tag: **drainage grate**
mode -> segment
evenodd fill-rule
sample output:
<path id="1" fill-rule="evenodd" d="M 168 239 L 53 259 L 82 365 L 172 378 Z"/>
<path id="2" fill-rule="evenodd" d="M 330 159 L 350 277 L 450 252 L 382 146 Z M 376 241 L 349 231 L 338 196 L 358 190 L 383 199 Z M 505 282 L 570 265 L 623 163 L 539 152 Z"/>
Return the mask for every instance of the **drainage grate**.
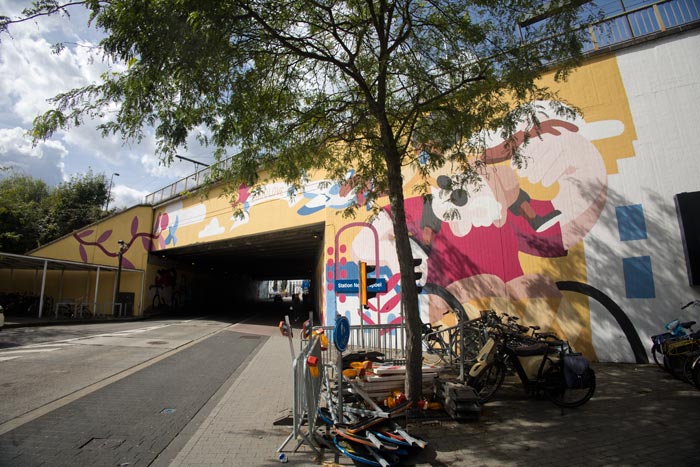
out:
<path id="1" fill-rule="evenodd" d="M 148 341 L 147 344 L 152 345 L 161 345 L 166 344 L 169 342 L 165 341 Z"/>
<path id="2" fill-rule="evenodd" d="M 260 339 L 260 336 L 250 335 L 242 335 L 241 334 L 240 339 Z"/>

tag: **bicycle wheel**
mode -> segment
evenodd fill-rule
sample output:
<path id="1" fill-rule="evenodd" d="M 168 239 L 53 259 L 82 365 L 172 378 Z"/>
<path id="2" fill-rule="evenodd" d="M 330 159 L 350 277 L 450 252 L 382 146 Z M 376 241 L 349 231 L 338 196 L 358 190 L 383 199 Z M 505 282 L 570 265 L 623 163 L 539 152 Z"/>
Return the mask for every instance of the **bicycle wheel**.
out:
<path id="1" fill-rule="evenodd" d="M 692 367 L 693 362 L 695 359 L 695 353 L 688 353 L 683 360 L 682 365 L 680 369 L 680 377 L 683 381 L 688 383 L 693 384 Z"/>
<path id="2" fill-rule="evenodd" d="M 590 368 L 586 370 L 588 373 L 586 378 L 590 383 L 588 387 L 584 388 L 571 388 L 567 387 L 560 364 L 551 365 L 543 375 L 544 381 L 544 392 L 546 397 L 555 404 L 562 407 L 572 408 L 581 406 L 591 399 L 595 391 L 596 383 L 594 371 Z"/>
<path id="3" fill-rule="evenodd" d="M 504 380 L 506 371 L 506 367 L 504 363 L 499 361 L 494 361 L 486 365 L 486 366 L 482 372 L 480 372 L 478 376 L 470 378 L 468 385 L 473 388 L 477 395 L 480 403 L 485 403 L 492 399 Z"/>
<path id="4" fill-rule="evenodd" d="M 657 366 L 661 369 L 666 369 L 664 368 L 663 359 L 663 353 L 662 346 L 658 344 L 655 343 L 651 348 L 651 352 L 653 359 Z"/>
<path id="5" fill-rule="evenodd" d="M 692 382 L 699 390 L 700 388 L 700 355 L 695 358 L 691 365 L 691 370 Z"/>
<path id="6" fill-rule="evenodd" d="M 466 363 L 475 362 L 480 351 L 484 344 L 482 332 L 478 329 L 466 327 L 463 329 L 464 345 L 464 360 Z M 457 338 L 457 345 L 459 345 L 459 341 Z"/>
<path id="7" fill-rule="evenodd" d="M 422 344 L 424 353 L 435 357 L 436 361 L 430 361 L 430 363 L 445 365 L 449 363 L 447 347 L 442 338 L 435 332 L 422 335 Z"/>

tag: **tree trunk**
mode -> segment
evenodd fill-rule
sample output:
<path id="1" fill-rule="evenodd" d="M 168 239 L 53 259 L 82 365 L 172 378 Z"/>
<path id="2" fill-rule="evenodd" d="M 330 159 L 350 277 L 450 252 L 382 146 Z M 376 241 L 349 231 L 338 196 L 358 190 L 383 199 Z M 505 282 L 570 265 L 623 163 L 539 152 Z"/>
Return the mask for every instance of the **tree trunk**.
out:
<path id="1" fill-rule="evenodd" d="M 388 179 L 389 195 L 396 248 L 400 268 L 401 284 L 401 300 L 404 312 L 407 339 L 406 343 L 407 363 L 407 368 L 405 384 L 407 398 L 415 402 L 422 397 L 422 355 L 421 334 L 422 324 L 419 313 L 417 291 L 414 272 L 413 259 L 406 220 L 403 190 L 403 180 L 401 172 L 401 159 L 395 146 L 385 153 L 388 172 Z"/>

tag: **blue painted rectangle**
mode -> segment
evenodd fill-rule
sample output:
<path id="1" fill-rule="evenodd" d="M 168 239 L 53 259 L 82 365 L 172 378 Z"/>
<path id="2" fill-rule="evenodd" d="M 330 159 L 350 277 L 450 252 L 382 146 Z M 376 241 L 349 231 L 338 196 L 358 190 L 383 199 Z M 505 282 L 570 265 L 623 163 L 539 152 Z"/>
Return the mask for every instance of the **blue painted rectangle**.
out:
<path id="1" fill-rule="evenodd" d="M 616 213 L 618 224 L 619 235 L 621 241 L 641 240 L 647 238 L 647 231 L 643 209 L 641 204 L 637 205 L 620 206 L 616 207 Z"/>
<path id="2" fill-rule="evenodd" d="M 346 279 L 342 280 L 335 280 L 335 289 L 337 293 L 359 293 L 359 279 Z"/>
<path id="3" fill-rule="evenodd" d="M 626 295 L 627 298 L 655 298 L 655 289 L 651 261 L 650 255 L 639 257 L 623 258 L 623 267 Z"/>

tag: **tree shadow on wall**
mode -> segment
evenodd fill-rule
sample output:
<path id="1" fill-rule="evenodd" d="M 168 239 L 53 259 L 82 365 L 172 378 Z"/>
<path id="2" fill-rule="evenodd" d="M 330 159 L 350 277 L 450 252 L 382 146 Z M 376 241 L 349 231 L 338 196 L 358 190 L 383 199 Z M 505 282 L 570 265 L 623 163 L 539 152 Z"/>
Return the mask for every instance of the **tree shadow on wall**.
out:
<path id="1" fill-rule="evenodd" d="M 680 239 L 677 218 L 673 199 L 666 199 L 657 193 L 647 191 L 644 200 L 633 199 L 608 187 L 606 203 L 595 225 L 584 237 L 585 264 L 577 265 L 572 272 L 570 262 L 544 261 L 544 275 L 552 278 L 563 295 L 572 300 L 584 296 L 588 301 L 591 314 L 590 323 L 595 348 L 601 352 L 600 359 L 607 361 L 634 361 L 638 363 L 648 363 L 649 336 L 663 332 L 663 323 L 680 316 L 680 307 L 692 298 L 688 289 L 683 249 Z M 528 293 L 534 296 L 541 284 L 535 279 L 527 285 Z M 591 187 L 580 183 L 576 187 L 582 197 Z"/>

